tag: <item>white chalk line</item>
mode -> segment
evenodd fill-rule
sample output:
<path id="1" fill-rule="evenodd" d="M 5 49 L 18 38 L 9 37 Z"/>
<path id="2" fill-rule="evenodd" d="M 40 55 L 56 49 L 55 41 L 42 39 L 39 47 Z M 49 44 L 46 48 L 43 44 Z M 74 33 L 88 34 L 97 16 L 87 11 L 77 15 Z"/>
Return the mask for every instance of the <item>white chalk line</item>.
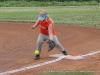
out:
<path id="1" fill-rule="evenodd" d="M 100 53 L 100 50 L 97 50 L 99 51 L 88 53 L 89 54 L 80 55 L 84 57 L 93 55 L 99 53 Z"/>
<path id="2" fill-rule="evenodd" d="M 31 69 L 45 65 L 59 61 L 65 57 L 59 57 L 59 58 L 49 61 L 42 63 L 31 66 L 21 68 L 9 71 L 1 73 L 0 74 L 1 75 L 3 75 L 11 73 L 16 73 L 17 72 L 26 70 Z"/>
<path id="3" fill-rule="evenodd" d="M 4 72 L 0 73 L 0 75 L 4 75 L 18 72 L 27 70 L 39 67 L 45 65 L 50 64 L 61 60 L 66 57 L 64 56 L 62 56 L 58 58 L 50 61 L 45 62 L 31 66 L 29 66 L 17 69 Z M 99 51 L 88 53 L 89 54 L 79 55 L 80 56 L 84 56 L 82 57 L 90 56 L 95 54 L 100 53 L 100 49 Z"/>

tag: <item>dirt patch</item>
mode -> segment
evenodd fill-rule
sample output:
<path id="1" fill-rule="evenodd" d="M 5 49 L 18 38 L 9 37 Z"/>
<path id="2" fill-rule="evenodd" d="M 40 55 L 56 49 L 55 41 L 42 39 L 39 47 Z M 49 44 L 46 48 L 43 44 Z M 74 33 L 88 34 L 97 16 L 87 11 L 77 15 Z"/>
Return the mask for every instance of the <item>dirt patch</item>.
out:
<path id="1" fill-rule="evenodd" d="M 34 30 L 30 29 L 30 26 L 34 24 L 32 23 L 26 23 L 8 22 L 0 22 L 0 73 L 24 67 L 33 65 L 47 61 L 55 59 L 49 57 L 50 54 L 54 54 L 61 53 L 58 49 L 54 48 L 55 49 L 50 52 L 47 52 L 47 48 L 48 46 L 45 42 L 43 45 L 41 55 L 41 59 L 37 60 L 34 60 L 34 54 L 36 41 L 39 33 L 39 27 L 38 27 L 35 29 Z M 59 40 L 69 54 L 74 55 L 79 55 L 86 54 L 91 52 L 100 50 L 100 29 L 91 28 L 75 26 L 67 25 L 68 26 L 62 25 L 55 25 L 55 29 L 56 29 L 57 36 Z M 7 74 L 10 75 L 35 75 L 38 73 L 46 71 L 55 70 L 61 70 L 65 71 L 70 70 L 85 70 L 100 71 L 100 54 L 98 54 L 91 56 L 87 57 L 83 60 L 79 60 L 75 61 L 71 60 L 63 59 L 61 61 L 43 66 L 36 68 L 23 71 L 11 74 Z"/>

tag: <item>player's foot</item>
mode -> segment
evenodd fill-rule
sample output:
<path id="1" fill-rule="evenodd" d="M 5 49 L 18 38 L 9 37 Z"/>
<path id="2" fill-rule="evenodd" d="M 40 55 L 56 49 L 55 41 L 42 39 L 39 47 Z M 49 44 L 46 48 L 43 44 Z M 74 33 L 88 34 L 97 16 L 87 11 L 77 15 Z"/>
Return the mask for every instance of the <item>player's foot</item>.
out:
<path id="1" fill-rule="evenodd" d="M 63 51 L 64 56 L 65 55 L 67 55 L 69 54 L 65 51 Z"/>
<path id="2" fill-rule="evenodd" d="M 40 55 L 36 55 L 34 59 L 37 60 L 40 58 Z"/>

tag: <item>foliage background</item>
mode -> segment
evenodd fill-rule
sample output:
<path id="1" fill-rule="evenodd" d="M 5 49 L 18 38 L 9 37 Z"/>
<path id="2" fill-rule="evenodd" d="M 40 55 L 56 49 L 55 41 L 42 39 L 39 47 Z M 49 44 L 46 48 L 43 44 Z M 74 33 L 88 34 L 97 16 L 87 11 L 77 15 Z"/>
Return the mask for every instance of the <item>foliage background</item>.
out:
<path id="1" fill-rule="evenodd" d="M 0 7 L 40 7 L 40 6 L 44 7 L 47 6 L 45 7 L 50 6 L 82 6 L 89 5 L 87 6 L 94 5 L 100 5 L 97 1 L 84 1 L 80 2 L 74 1 L 70 1 L 60 2 L 56 1 L 46 2 L 41 1 L 43 2 L 36 1 L 32 1 L 28 2 L 24 1 L 3 1 L 5 2 L 0 2 Z"/>

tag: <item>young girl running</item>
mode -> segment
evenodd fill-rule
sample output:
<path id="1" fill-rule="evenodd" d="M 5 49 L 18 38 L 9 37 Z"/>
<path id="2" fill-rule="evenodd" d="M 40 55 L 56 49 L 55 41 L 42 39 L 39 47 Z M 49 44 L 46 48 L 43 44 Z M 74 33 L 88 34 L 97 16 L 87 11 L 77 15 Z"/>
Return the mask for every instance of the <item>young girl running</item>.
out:
<path id="1" fill-rule="evenodd" d="M 39 24 L 40 26 L 40 33 L 37 40 L 36 45 L 36 50 L 40 51 L 39 52 L 39 55 L 36 55 L 34 59 L 37 60 L 40 58 L 40 55 L 42 44 L 47 40 L 51 41 L 55 43 L 55 47 L 59 49 L 64 55 L 68 55 L 66 51 L 59 41 L 58 40 L 54 29 L 53 22 L 48 13 L 46 13 L 48 12 L 44 10 L 40 12 L 39 17 L 37 21 L 34 25 L 31 26 L 32 29 L 36 28 Z"/>

